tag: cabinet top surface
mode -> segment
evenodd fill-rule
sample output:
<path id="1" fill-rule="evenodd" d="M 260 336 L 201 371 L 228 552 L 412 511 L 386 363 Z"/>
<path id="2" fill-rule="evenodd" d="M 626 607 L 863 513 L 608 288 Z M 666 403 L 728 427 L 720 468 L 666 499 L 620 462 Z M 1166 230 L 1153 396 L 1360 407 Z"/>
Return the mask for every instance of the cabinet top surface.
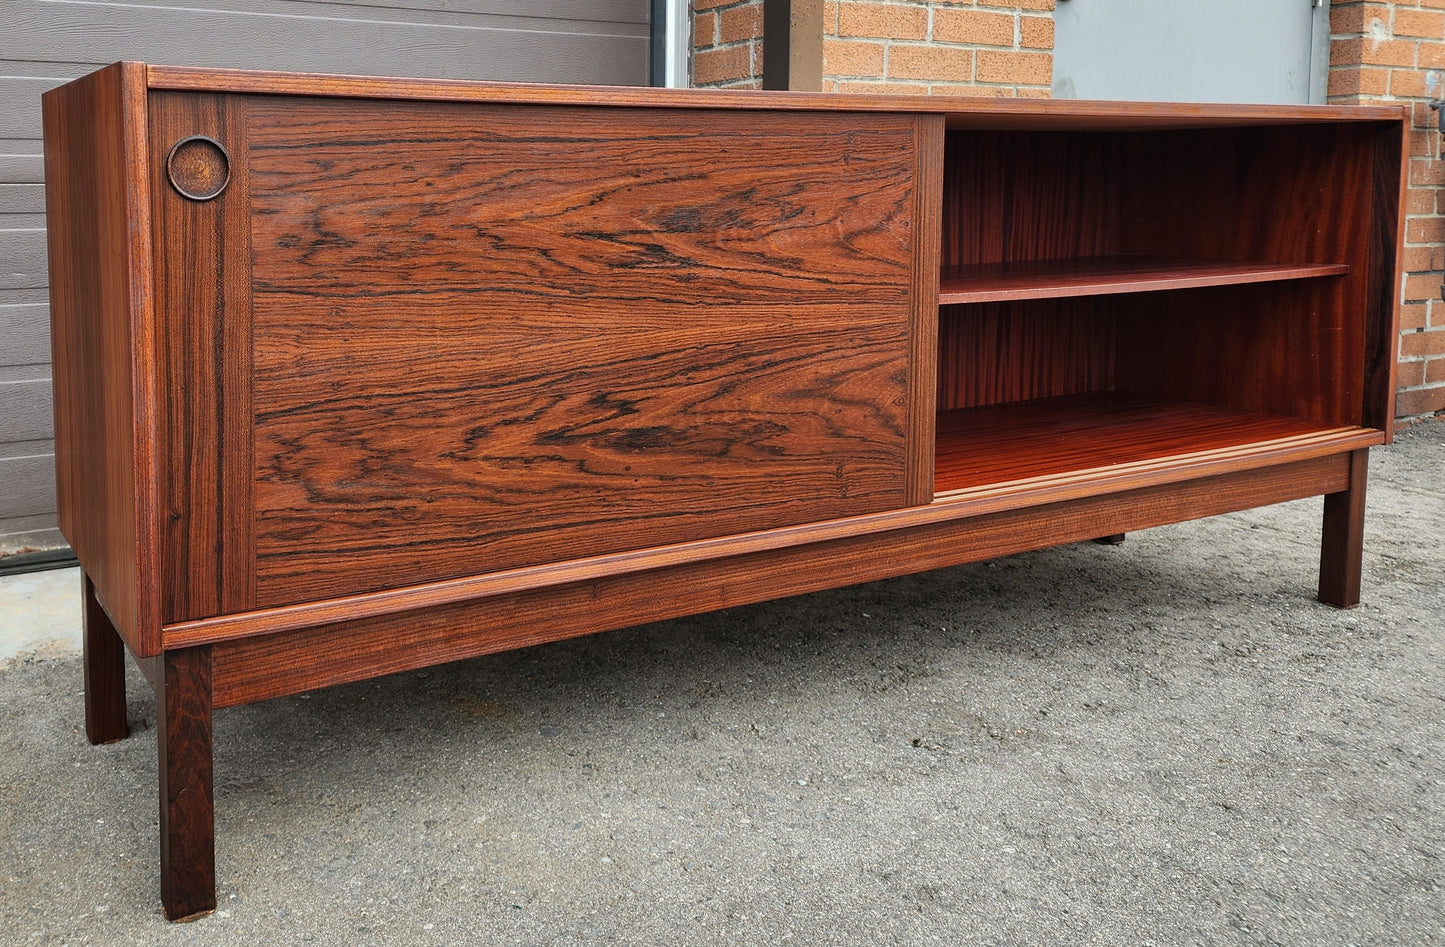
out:
<path id="1" fill-rule="evenodd" d="M 556 85 L 206 69 L 125 63 L 121 67 L 143 71 L 149 89 L 311 96 L 332 96 L 387 99 L 629 107 L 705 108 L 885 112 L 945 115 L 950 127 L 990 129 L 1089 129 L 1112 130 L 1375 121 L 1402 122 L 1407 116 L 1406 106 L 1298 106 L 969 98 L 883 94 L 856 94 Z"/>

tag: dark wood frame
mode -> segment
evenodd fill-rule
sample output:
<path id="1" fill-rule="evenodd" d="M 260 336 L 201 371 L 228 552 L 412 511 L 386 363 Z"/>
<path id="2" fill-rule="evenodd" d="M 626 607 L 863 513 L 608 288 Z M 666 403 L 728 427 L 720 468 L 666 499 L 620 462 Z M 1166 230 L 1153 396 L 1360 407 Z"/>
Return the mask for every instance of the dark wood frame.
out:
<path id="1" fill-rule="evenodd" d="M 1390 439 L 1407 115 L 1402 109 L 1116 104 L 539 87 L 193 70 L 120 63 L 46 94 L 45 119 L 60 524 L 84 567 L 86 736 L 97 744 L 126 736 L 122 651 L 130 650 L 158 695 L 162 903 L 173 920 L 215 907 L 210 718 L 214 709 L 561 638 L 1100 537 L 1308 496 L 1324 496 L 1319 598 L 1345 608 L 1359 602 L 1367 448 Z M 285 390 L 255 367 L 271 341 L 261 270 L 278 286 L 299 274 L 252 215 L 255 202 L 278 201 L 278 141 L 333 114 L 364 123 L 373 102 L 428 127 L 485 108 L 543 128 L 551 114 L 605 141 L 615 129 L 667 122 L 797 125 L 796 160 L 848 141 L 844 162 L 874 160 L 868 200 L 886 200 L 895 221 L 853 258 L 817 244 L 818 267 L 840 266 L 837 285 L 814 298 L 795 272 L 758 263 L 775 288 L 739 282 L 724 287 L 744 303 L 820 322 L 860 313 L 873 320 L 880 402 L 857 408 L 887 421 L 854 451 L 876 450 L 880 494 L 840 499 L 828 513 L 729 530 L 704 516 L 696 534 L 665 524 L 655 539 L 560 556 L 539 531 L 539 557 L 387 584 L 351 574 L 361 553 L 317 573 L 321 594 L 305 595 L 258 567 L 260 498 L 277 489 L 261 434 Z M 213 203 L 178 200 L 163 177 L 167 148 L 190 134 L 222 141 L 232 160 L 230 189 Z M 838 448 L 805 432 L 807 421 L 773 441 L 778 479 L 806 491 Z M 794 389 L 868 370 L 847 345 L 822 355 L 823 376 L 793 366 Z M 647 239 L 696 249 L 708 229 L 684 213 Z M 623 438 L 622 455 L 676 459 L 691 444 Z M 830 201 L 781 177 L 803 219 Z M 719 496 L 740 491 L 736 470 L 718 462 Z M 1189 179 L 1172 159 L 1192 149 L 1207 156 Z M 701 257 L 682 282 L 723 277 Z M 868 280 L 845 279 L 849 259 L 877 270 Z M 849 409 L 821 395 L 806 415 Z M 371 404 L 362 398 L 347 406 L 349 425 Z M 295 452 L 316 459 L 325 451 L 295 440 Z M 363 265 L 348 290 L 369 286 Z M 869 159 L 865 135 L 884 135 Z"/>

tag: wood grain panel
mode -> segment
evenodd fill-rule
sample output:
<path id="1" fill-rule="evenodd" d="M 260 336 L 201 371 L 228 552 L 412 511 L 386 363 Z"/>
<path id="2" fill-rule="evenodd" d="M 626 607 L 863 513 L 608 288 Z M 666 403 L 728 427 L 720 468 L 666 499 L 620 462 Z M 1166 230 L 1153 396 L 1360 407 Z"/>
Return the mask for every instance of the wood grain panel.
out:
<path id="1" fill-rule="evenodd" d="M 967 519 L 937 522 L 906 531 L 858 535 L 823 544 L 797 547 L 634 574 L 606 576 L 561 588 L 547 588 L 433 609 L 214 644 L 214 706 L 223 707 L 549 641 L 998 556 L 1338 490 L 1348 483 L 1348 459 L 1338 454 L 1292 464 Z"/>
<path id="2" fill-rule="evenodd" d="M 1025 480 L 1013 480 L 952 492 L 928 504 L 754 533 L 699 540 L 373 592 L 166 625 L 165 647 L 186 647 L 285 632 L 334 623 L 403 613 L 626 574 L 635 574 L 828 543 L 863 536 L 903 532 L 927 526 L 1130 491 L 1172 485 L 1298 463 L 1381 444 L 1383 432 L 1359 428 L 1336 428 L 1283 438 L 1246 443 L 1130 463 L 1066 471 Z"/>
<path id="3" fill-rule="evenodd" d="M 1398 106 L 1296 106 L 971 98 L 876 94 L 832 94 L 722 90 L 591 88 L 573 86 L 505 85 L 437 79 L 406 79 L 243 70 L 150 66 L 149 87 L 161 89 L 429 101 L 475 101 L 565 105 L 606 105 L 614 107 L 705 107 L 750 110 L 812 110 L 945 115 L 948 130 L 1075 131 L 1134 131 L 1150 129 L 1311 125 L 1375 120 L 1398 121 L 1402 113 Z"/>
<path id="4" fill-rule="evenodd" d="M 836 116 L 471 107 L 279 101 L 254 105 L 249 169 L 254 213 L 257 603 L 273 604 L 889 508 L 907 503 L 909 356 L 923 307 L 917 297 L 915 119 L 881 117 L 862 126 Z"/>
<path id="5" fill-rule="evenodd" d="M 249 173 L 244 157 L 248 147 L 244 98 L 152 92 L 150 107 L 151 194 L 157 253 L 157 319 L 167 343 L 161 365 L 165 462 L 161 468 L 166 508 L 164 543 L 165 614 L 168 621 L 247 609 L 254 605 L 254 521 L 251 514 L 252 358 Z M 165 176 L 166 158 L 178 140 L 201 134 L 220 142 L 233 156 L 228 188 L 213 200 L 198 202 L 182 197 Z"/>
<path id="6" fill-rule="evenodd" d="M 936 477 L 940 492 L 1125 465 L 1156 458 L 1197 453 L 1317 434 L 1330 429 L 1296 418 L 1243 413 L 1203 403 L 1161 402 L 1130 394 L 1108 393 L 1009 403 L 949 412 L 940 416 Z"/>
<path id="7" fill-rule="evenodd" d="M 1350 272 L 1340 277 L 1222 293 L 1180 293 L 1156 304 L 1135 302 L 1134 330 L 1121 332 L 1121 385 L 1135 373 L 1158 377 L 1154 390 L 1176 397 L 1195 398 L 1184 391 L 1214 390 L 1214 401 L 1244 410 L 1289 414 L 1329 424 L 1359 424 L 1362 419 L 1366 315 L 1369 305 L 1373 137 L 1367 125 L 1268 129 L 1224 129 L 1188 134 L 1176 132 L 1135 136 L 1125 156 L 1129 180 L 1123 250 L 1209 259 L 1347 264 Z M 1156 366 L 1172 364 L 1168 379 Z"/>
<path id="8" fill-rule="evenodd" d="M 1115 327 L 1112 302 L 1093 299 L 1068 299 L 942 307 L 939 314 L 939 411 L 1106 391 L 1115 387 Z"/>
<path id="9" fill-rule="evenodd" d="M 945 305 L 985 302 L 1105 295 L 1288 280 L 1343 275 L 1350 268 L 1341 264 L 1281 264 L 1277 263 L 1180 261 L 1142 255 L 1110 257 L 1083 257 L 1058 260 L 1027 261 L 944 268 L 941 279 L 940 302 Z"/>
<path id="10" fill-rule="evenodd" d="M 51 288 L 53 375 L 55 394 L 57 502 L 60 526 L 94 584 L 95 594 L 135 653 L 146 657 L 159 651 L 161 620 L 157 579 L 155 404 L 149 207 L 144 133 L 144 66 L 122 63 L 48 93 L 44 101 Z"/>
<path id="11" fill-rule="evenodd" d="M 1118 136 L 1071 132 L 1025 132 L 1011 133 L 950 131 L 946 137 L 941 264 L 945 267 L 1116 255 L 1120 252 L 1119 217 L 1123 174 Z"/>

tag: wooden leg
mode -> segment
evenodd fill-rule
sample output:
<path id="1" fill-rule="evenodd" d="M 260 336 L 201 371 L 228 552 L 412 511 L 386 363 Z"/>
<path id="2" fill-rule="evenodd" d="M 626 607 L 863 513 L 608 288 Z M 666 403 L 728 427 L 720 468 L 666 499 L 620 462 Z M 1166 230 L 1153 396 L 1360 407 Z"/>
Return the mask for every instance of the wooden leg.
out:
<path id="1" fill-rule="evenodd" d="M 83 575 L 83 667 L 86 735 L 91 744 L 111 743 L 127 737 L 125 689 L 125 651 L 120 635 L 96 598 L 92 581 L 88 575 Z"/>
<path id="2" fill-rule="evenodd" d="M 215 908 L 212 746 L 212 687 L 210 646 L 168 651 L 159 658 L 158 719 L 161 883 L 162 905 L 170 920 L 188 920 L 210 913 Z"/>
<path id="3" fill-rule="evenodd" d="M 1093 540 L 1096 543 L 1106 545 L 1120 545 L 1125 541 L 1126 533 L 1119 533 L 1106 536 L 1098 537 Z"/>
<path id="4" fill-rule="evenodd" d="M 1360 598 L 1368 449 L 1360 449 L 1351 452 L 1349 486 L 1347 490 L 1325 496 L 1318 595 L 1320 601 L 1343 608 L 1355 607 Z"/>

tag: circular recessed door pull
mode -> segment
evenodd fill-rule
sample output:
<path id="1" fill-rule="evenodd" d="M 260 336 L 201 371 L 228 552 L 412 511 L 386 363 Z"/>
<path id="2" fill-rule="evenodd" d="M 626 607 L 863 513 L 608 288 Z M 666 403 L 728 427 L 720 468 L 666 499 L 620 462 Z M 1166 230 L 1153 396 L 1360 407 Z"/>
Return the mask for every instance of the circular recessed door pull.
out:
<path id="1" fill-rule="evenodd" d="M 195 201 L 208 201 L 221 194 L 229 182 L 230 162 L 228 153 L 220 143 L 206 136 L 198 135 L 182 139 L 173 146 L 167 159 L 167 174 L 173 186 L 182 196 Z"/>

